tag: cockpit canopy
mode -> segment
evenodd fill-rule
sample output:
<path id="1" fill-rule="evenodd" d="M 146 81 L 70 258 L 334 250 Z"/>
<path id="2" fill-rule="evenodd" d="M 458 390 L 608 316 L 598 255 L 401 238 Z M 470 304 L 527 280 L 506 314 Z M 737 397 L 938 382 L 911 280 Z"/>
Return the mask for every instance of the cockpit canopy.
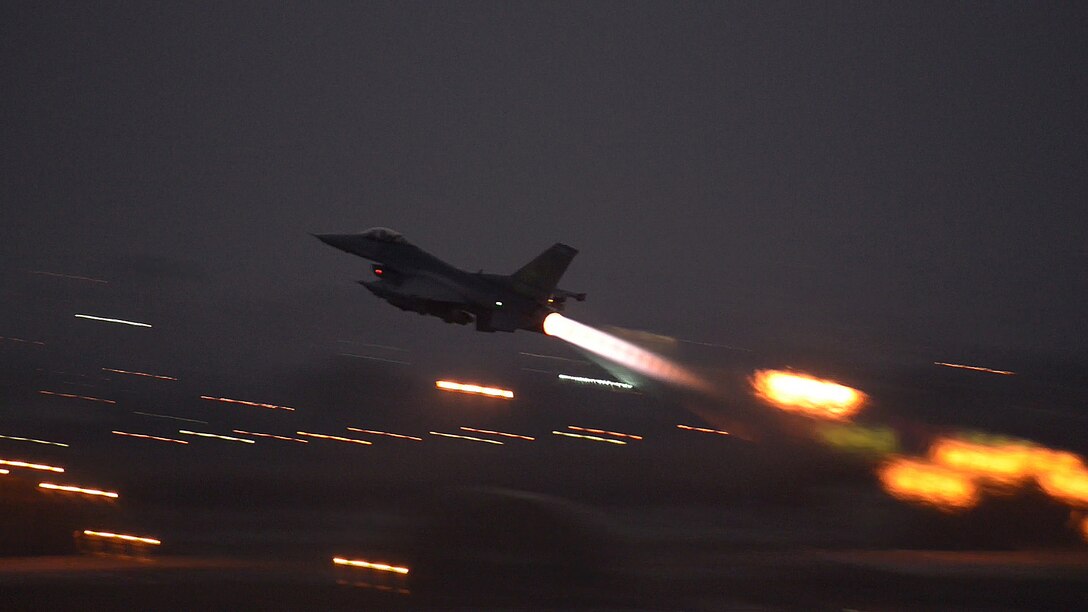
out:
<path id="1" fill-rule="evenodd" d="M 406 239 L 397 231 L 384 227 L 373 227 L 360 233 L 360 236 L 382 242 L 397 243 L 405 243 Z"/>

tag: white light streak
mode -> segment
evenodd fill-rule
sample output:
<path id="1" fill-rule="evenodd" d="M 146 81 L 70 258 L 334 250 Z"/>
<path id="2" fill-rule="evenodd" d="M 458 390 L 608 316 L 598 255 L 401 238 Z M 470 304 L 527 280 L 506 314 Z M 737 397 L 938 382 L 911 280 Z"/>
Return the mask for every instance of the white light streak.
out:
<path id="1" fill-rule="evenodd" d="M 491 440 L 469 436 L 439 432 L 433 431 L 427 432 L 432 435 L 456 439 L 460 439 L 470 441 L 493 444 L 496 445 L 503 445 L 504 443 L 499 441 Z"/>
<path id="2" fill-rule="evenodd" d="M 249 435 L 253 436 L 270 438 L 285 441 L 290 441 L 309 444 L 309 441 L 296 438 L 265 433 L 255 432 L 233 429 L 232 432 L 244 435 Z"/>
<path id="3" fill-rule="evenodd" d="M 0 439 L 6 439 L 20 441 L 24 441 L 34 443 L 47 445 L 51 445 L 63 447 L 69 447 L 69 445 L 67 444 L 42 440 L 33 439 L 29 438 L 13 436 L 0 435 Z"/>
<path id="4" fill-rule="evenodd" d="M 634 389 L 633 385 L 625 383 L 607 380 L 562 374 L 558 374 L 558 379 L 582 383 L 593 384 L 601 386 L 623 389 Z"/>
<path id="5" fill-rule="evenodd" d="M 351 560 L 334 556 L 333 563 L 339 565 L 363 568 L 395 573 L 405 575 L 410 571 L 408 567 L 395 566 L 383 563 L 377 563 L 361 560 Z"/>
<path id="6" fill-rule="evenodd" d="M 311 437 L 321 439 L 325 439 L 363 445 L 372 445 L 373 443 L 369 441 L 332 435 L 300 431 L 296 431 L 296 435 Z"/>
<path id="7" fill-rule="evenodd" d="M 578 434 L 561 431 L 553 431 L 550 433 L 562 436 L 574 438 L 584 439 L 592 441 L 602 442 L 620 445 L 626 445 L 626 442 L 619 440 L 599 437 L 590 435 Z"/>
<path id="8" fill-rule="evenodd" d="M 113 323 L 121 324 L 138 327 L 151 328 L 152 325 L 145 323 L 113 318 L 102 317 L 84 314 L 75 314 L 74 316 L 78 318 Z"/>
<path id="9" fill-rule="evenodd" d="M 255 444 L 255 441 L 252 440 L 203 432 L 198 432 L 181 429 L 179 433 L 187 435 L 219 439 L 236 442 L 251 444 Z"/>
<path id="10" fill-rule="evenodd" d="M 13 467 L 18 467 L 43 471 L 47 471 L 59 473 L 65 472 L 64 468 L 42 464 L 38 464 L 15 460 L 6 460 L 0 459 L 0 465 L 5 465 Z"/>
<path id="11" fill-rule="evenodd" d="M 187 441 L 170 438 L 161 437 L 145 434 L 126 432 L 114 430 L 110 433 L 121 436 L 139 438 L 180 444 L 185 445 L 190 443 Z"/>
<path id="12" fill-rule="evenodd" d="M 43 482 L 37 486 L 44 489 L 61 491 L 66 492 L 72 492 L 94 496 L 102 496 L 116 499 L 120 496 L 115 492 L 83 488 L 70 485 L 59 485 Z"/>
<path id="13" fill-rule="evenodd" d="M 148 373 L 110 368 L 100 368 L 104 371 L 129 375 L 152 378 L 162 380 L 178 381 L 178 378 L 162 375 L 152 374 Z"/>
<path id="14" fill-rule="evenodd" d="M 475 433 L 479 433 L 489 435 L 493 435 L 518 439 L 529 441 L 535 441 L 534 437 L 498 431 L 494 430 L 480 429 L 462 426 L 458 429 Z"/>
<path id="15" fill-rule="evenodd" d="M 346 430 L 363 433 L 390 437 L 415 441 L 422 441 L 422 438 L 413 436 L 393 433 L 375 430 L 362 429 L 353 427 L 347 427 Z"/>

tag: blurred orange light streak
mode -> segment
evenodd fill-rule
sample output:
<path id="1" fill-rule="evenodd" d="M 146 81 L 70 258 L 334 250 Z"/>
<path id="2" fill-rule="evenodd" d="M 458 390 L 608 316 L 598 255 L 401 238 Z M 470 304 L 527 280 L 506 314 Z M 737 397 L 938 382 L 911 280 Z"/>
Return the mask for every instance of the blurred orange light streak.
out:
<path id="1" fill-rule="evenodd" d="M 68 448 L 70 446 L 67 444 L 49 441 L 13 436 L 0 435 L 0 439 L 6 439 L 20 441 L 25 441 L 39 444 L 59 446 Z"/>
<path id="2" fill-rule="evenodd" d="M 498 397 L 506 399 L 513 399 L 514 396 L 513 391 L 499 388 L 488 387 L 472 384 L 466 384 L 443 380 L 439 380 L 434 383 L 438 389 L 457 392 L 482 395 L 490 397 Z"/>
<path id="3" fill-rule="evenodd" d="M 707 388 L 706 383 L 682 367 L 648 350 L 599 330 L 565 317 L 558 313 L 551 313 L 543 320 L 543 330 L 546 335 L 557 337 L 636 372 L 659 380 L 663 380 L 695 389 L 703 390 Z"/>
<path id="4" fill-rule="evenodd" d="M 498 441 L 461 435 L 432 431 L 427 432 L 432 435 L 444 437 L 491 444 L 502 445 L 505 443 Z"/>
<path id="5" fill-rule="evenodd" d="M 377 563 L 361 560 L 351 560 L 338 557 L 333 557 L 333 564 L 377 570 L 405 575 L 409 573 L 409 568 L 405 567 L 395 566 L 383 563 Z"/>
<path id="6" fill-rule="evenodd" d="M 588 428 L 578 426 L 568 425 L 568 429 L 589 433 L 606 435 L 637 440 L 643 440 L 642 436 L 598 429 Z"/>
<path id="7" fill-rule="evenodd" d="M 179 433 L 201 437 L 213 438 L 242 443 L 255 444 L 255 441 L 246 439 L 203 432 L 199 432 L 181 429 Z"/>
<path id="8" fill-rule="evenodd" d="M 492 430 L 472 428 L 472 427 L 461 426 L 459 429 L 466 431 L 477 433 L 506 437 L 530 441 L 534 441 L 536 438 L 527 436 L 503 432 Z"/>
<path id="9" fill-rule="evenodd" d="M 339 441 L 364 445 L 372 445 L 373 443 L 369 441 L 331 435 L 308 432 L 300 431 L 296 431 L 297 435 L 330 440 Z"/>
<path id="10" fill-rule="evenodd" d="M 901 457 L 896 458 L 881 466 L 878 475 L 885 489 L 893 496 L 899 499 L 926 503 L 943 510 L 969 509 L 979 502 L 979 491 L 970 476 L 955 470 L 921 461 Z"/>
<path id="11" fill-rule="evenodd" d="M 0 468 L 0 475 L 3 475 L 10 474 L 10 472 L 9 470 Z"/>
<path id="12" fill-rule="evenodd" d="M 117 498 L 120 496 L 115 492 L 106 491 L 94 489 L 89 489 L 68 485 L 58 485 L 50 483 L 42 482 L 38 486 L 45 489 L 79 493 L 94 496 L 102 496 L 112 498 Z"/>
<path id="13" fill-rule="evenodd" d="M 419 437 L 374 430 L 363 429 L 352 427 L 347 427 L 348 430 L 357 432 L 391 437 L 400 439 L 404 439 L 416 441 L 422 441 L 423 439 Z"/>
<path id="14" fill-rule="evenodd" d="M 684 430 L 697 431 L 695 432 L 711 433 L 723 435 L 731 435 L 729 431 L 717 430 L 708 428 L 691 426 L 679 424 L 677 427 Z"/>
<path id="15" fill-rule="evenodd" d="M 553 431 L 550 433 L 557 435 L 568 437 L 583 439 L 620 445 L 626 445 L 626 442 L 619 440 L 599 437 L 590 435 L 578 434 L 561 431 Z"/>
<path id="16" fill-rule="evenodd" d="M 90 530 L 84 530 L 82 534 L 89 536 L 110 539 L 118 539 L 126 541 L 155 545 L 160 545 L 161 541 L 157 539 L 130 535 L 96 531 Z"/>
<path id="17" fill-rule="evenodd" d="M 286 441 L 290 441 L 302 443 L 308 443 L 308 441 L 296 438 L 289 437 L 270 434 L 233 429 L 232 432 L 235 433 L 260 437 L 264 437 Z"/>
<path id="18" fill-rule="evenodd" d="M 1067 503 L 1080 506 L 1088 506 L 1088 470 L 1083 467 L 1076 469 L 1059 470 L 1038 475 L 1037 480 L 1041 488 L 1048 494 Z"/>
<path id="19" fill-rule="evenodd" d="M 170 438 L 154 436 L 146 434 L 142 434 L 114 430 L 110 432 L 116 435 L 139 438 L 168 442 L 186 445 L 190 443 L 187 441 Z"/>
<path id="20" fill-rule="evenodd" d="M 65 472 L 64 468 L 53 466 L 26 462 L 17 460 L 6 460 L 0 459 L 0 465 L 5 465 L 13 467 L 19 467 L 43 471 L 47 471 L 59 473 Z"/>
<path id="21" fill-rule="evenodd" d="M 201 395 L 200 398 L 205 400 L 244 405 L 249 406 L 290 411 L 295 411 L 295 408 L 284 406 L 234 399 Z"/>
<path id="22" fill-rule="evenodd" d="M 114 400 L 105 399 L 101 398 L 72 394 L 56 392 L 44 390 L 40 390 L 39 394 L 58 396 L 67 398 L 80 399 L 97 402 L 111 404 L 117 404 Z"/>
<path id="23" fill-rule="evenodd" d="M 779 370 L 757 370 L 753 375 L 751 382 L 757 396 L 769 404 L 784 411 L 800 413 L 812 417 L 835 420 L 845 420 L 857 413 L 863 406 L 866 396 L 860 391 L 833 381 L 821 379 L 808 375 Z"/>
<path id="24" fill-rule="evenodd" d="M 943 362 L 933 362 L 935 365 L 952 368 L 991 373 L 1001 375 L 1015 375 L 1016 373 L 1012 371 L 999 370 L 976 366 Z"/>
<path id="25" fill-rule="evenodd" d="M 174 377 L 166 376 L 134 371 L 130 371 L 110 368 L 102 368 L 103 371 L 125 374 L 144 377 L 148 377 L 156 379 L 165 380 L 177 381 L 178 379 Z"/>

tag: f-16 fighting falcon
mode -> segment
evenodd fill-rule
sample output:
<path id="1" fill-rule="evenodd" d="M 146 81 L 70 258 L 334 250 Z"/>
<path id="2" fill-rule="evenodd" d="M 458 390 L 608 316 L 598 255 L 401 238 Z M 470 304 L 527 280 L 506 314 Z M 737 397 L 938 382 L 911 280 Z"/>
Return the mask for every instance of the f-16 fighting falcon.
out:
<path id="1" fill-rule="evenodd" d="M 556 243 L 511 275 L 472 273 L 461 270 L 411 244 L 399 233 L 388 228 L 376 227 L 357 234 L 314 234 L 324 243 L 344 251 L 373 261 L 372 270 L 375 279 L 358 281 L 374 294 L 403 310 L 436 316 L 449 323 L 466 324 L 475 322 L 477 330 L 488 332 L 500 331 L 511 332 L 521 329 L 542 333 L 542 322 L 548 314 L 562 310 L 568 297 L 582 302 L 587 295 L 556 288 L 559 280 L 578 251 L 567 245 Z"/>

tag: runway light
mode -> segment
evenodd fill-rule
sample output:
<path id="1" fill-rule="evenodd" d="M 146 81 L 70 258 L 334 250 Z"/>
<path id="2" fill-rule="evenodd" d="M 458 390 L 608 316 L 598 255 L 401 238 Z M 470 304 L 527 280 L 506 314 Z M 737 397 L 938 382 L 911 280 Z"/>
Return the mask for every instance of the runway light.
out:
<path id="1" fill-rule="evenodd" d="M 181 429 L 179 433 L 187 435 L 225 440 L 226 441 L 230 441 L 249 444 L 255 444 L 255 441 L 252 440 L 203 432 L 199 432 Z"/>
<path id="2" fill-rule="evenodd" d="M 40 390 L 39 393 L 45 395 L 49 395 L 68 398 L 85 400 L 94 402 L 110 404 L 117 404 L 114 400 L 73 394 L 56 392 L 44 390 Z"/>
<path id="3" fill-rule="evenodd" d="M 461 426 L 459 429 L 470 432 L 505 437 L 530 441 L 534 441 L 536 438 L 527 436 L 492 430 L 483 429 Z"/>
<path id="4" fill-rule="evenodd" d="M 410 570 L 406 567 L 396 566 L 384 563 L 376 563 L 363 560 L 354 560 L 338 557 L 333 557 L 333 563 L 338 565 L 362 568 L 394 573 L 402 575 L 407 575 Z"/>
<path id="5" fill-rule="evenodd" d="M 104 371 L 116 373 L 150 378 L 164 380 L 177 381 L 178 379 L 174 377 L 153 374 L 135 371 L 131 371 L 109 368 L 100 368 Z"/>
<path id="6" fill-rule="evenodd" d="M 439 432 L 434 431 L 430 431 L 429 434 L 448 438 L 459 439 L 483 443 L 487 443 L 497 445 L 503 445 L 503 442 L 469 436 Z"/>
<path id="7" fill-rule="evenodd" d="M 892 460 L 882 466 L 878 471 L 878 475 L 886 491 L 894 497 L 902 500 L 924 503 L 945 511 L 951 511 L 969 509 L 979 502 L 979 492 L 971 477 L 959 471 L 917 460 L 900 457 Z"/>
<path id="8" fill-rule="evenodd" d="M 557 435 L 568 437 L 608 443 L 620 445 L 626 445 L 627 443 L 623 441 L 614 439 L 604 438 L 596 436 L 572 433 L 561 431 L 553 431 L 550 433 Z"/>
<path id="9" fill-rule="evenodd" d="M 42 464 L 32 463 L 15 460 L 6 460 L 0 459 L 0 465 L 6 465 L 12 467 L 17 467 L 43 471 L 47 471 L 59 473 L 65 472 L 64 468 Z"/>
<path id="10" fill-rule="evenodd" d="M 678 424 L 677 428 L 685 430 L 700 432 L 705 433 L 710 433 L 722 435 L 731 435 L 729 431 L 718 430 L 702 427 L 697 427 L 680 424 Z"/>
<path id="11" fill-rule="evenodd" d="M 157 539 L 130 535 L 107 532 L 88 530 L 84 530 L 82 535 L 98 538 L 120 540 L 128 542 L 134 542 L 152 545 L 161 545 L 161 541 Z"/>
<path id="12" fill-rule="evenodd" d="M 598 429 L 569 425 L 568 428 L 577 431 L 595 434 L 607 435 L 616 437 L 625 438 L 636 440 L 643 440 L 642 436 Z"/>
<path id="13" fill-rule="evenodd" d="M 145 434 L 126 432 L 114 430 L 110 432 L 116 435 L 160 441 L 186 445 L 190 443 L 187 441 L 170 438 L 162 437 Z"/>
<path id="14" fill-rule="evenodd" d="M 472 384 L 465 384 L 451 381 L 439 380 L 435 382 L 437 388 L 442 390 L 472 394 L 482 395 L 490 397 L 498 397 L 508 399 L 512 399 L 514 396 L 513 391 L 499 388 L 488 387 Z"/>
<path id="15" fill-rule="evenodd" d="M 150 324 L 126 320 L 121 319 L 101 317 L 83 314 L 75 314 L 74 316 L 77 318 L 128 325 L 131 326 L 149 328 L 153 327 Z"/>
<path id="16" fill-rule="evenodd" d="M 206 400 L 257 407 L 271 409 L 290 411 L 295 411 L 295 408 L 285 406 L 241 400 L 219 397 L 201 395 L 200 398 Z"/>
<path id="17" fill-rule="evenodd" d="M 399 439 L 403 439 L 415 441 L 422 441 L 422 438 L 413 436 L 393 433 L 375 430 L 362 429 L 353 427 L 348 427 L 345 429 L 352 431 L 363 433 L 390 437 Z"/>
<path id="18" fill-rule="evenodd" d="M 352 443 L 363 445 L 372 445 L 373 443 L 369 441 L 331 435 L 301 431 L 297 431 L 296 434 L 302 436 Z"/>
<path id="19" fill-rule="evenodd" d="M 101 496 L 115 499 L 120 496 L 115 492 L 106 491 L 95 489 L 90 489 L 67 485 L 59 485 L 43 482 L 38 485 L 40 488 L 65 492 L 70 492 L 93 496 Z"/>
<path id="20" fill-rule="evenodd" d="M 975 371 L 995 374 L 1000 375 L 1015 375 L 1016 373 L 1012 371 L 998 370 L 984 367 L 942 362 L 932 362 L 936 365 L 945 367 Z"/>
<path id="21" fill-rule="evenodd" d="M 863 407 L 866 396 L 860 391 L 833 381 L 821 379 L 809 375 L 777 370 L 757 370 L 751 379 L 751 383 L 757 396 L 773 407 L 789 412 L 794 412 L 817 418 L 836 420 L 845 420 L 857 413 Z"/>
<path id="22" fill-rule="evenodd" d="M 652 352 L 626 341 L 563 316 L 558 313 L 551 313 L 543 320 L 543 330 L 545 334 L 559 338 L 638 373 L 657 379 L 698 390 L 706 390 L 709 386 L 696 376 L 680 366 Z"/>
<path id="23" fill-rule="evenodd" d="M 590 384 L 607 387 L 628 390 L 635 388 L 631 384 L 607 380 L 562 374 L 558 374 L 558 379 L 581 383 Z"/>
<path id="24" fill-rule="evenodd" d="M 289 437 L 270 434 L 257 432 L 252 432 L 234 429 L 231 432 L 246 435 L 270 438 L 285 441 L 290 441 L 302 443 L 308 443 L 308 441 L 296 438 Z"/>
<path id="25" fill-rule="evenodd" d="M 6 439 L 18 441 L 23 441 L 46 445 L 52 445 L 66 448 L 70 446 L 67 444 L 43 440 L 34 439 L 22 437 L 12 436 L 0 435 L 0 439 Z"/>

